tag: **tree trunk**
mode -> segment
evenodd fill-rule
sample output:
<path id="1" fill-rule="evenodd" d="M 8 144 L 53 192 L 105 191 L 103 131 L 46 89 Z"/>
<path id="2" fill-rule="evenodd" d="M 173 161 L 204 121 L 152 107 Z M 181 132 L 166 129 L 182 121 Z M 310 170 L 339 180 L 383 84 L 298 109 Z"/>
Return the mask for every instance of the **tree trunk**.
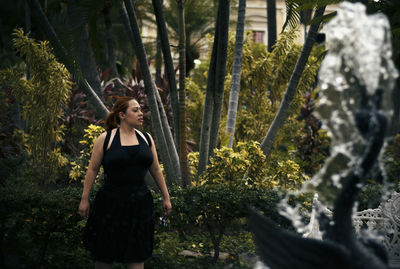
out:
<path id="1" fill-rule="evenodd" d="M 268 51 L 271 52 L 276 42 L 277 38 L 277 32 L 276 27 L 277 29 L 276 22 L 276 0 L 266 0 L 267 4 L 267 18 L 268 30 L 267 28 L 268 34 Z"/>
<path id="2" fill-rule="evenodd" d="M 107 47 L 108 64 L 110 69 L 110 77 L 114 78 L 119 76 L 118 73 L 116 63 L 116 58 L 113 39 L 112 26 L 110 15 L 110 8 L 111 7 L 107 6 L 102 11 L 104 19 L 105 25 L 105 31 Z"/>
<path id="3" fill-rule="evenodd" d="M 99 74 L 97 70 L 97 65 L 92 51 L 89 45 L 89 40 L 88 27 L 86 24 L 82 30 L 82 31 L 79 43 L 79 60 L 83 75 L 87 80 L 89 84 L 101 100 L 102 97 L 101 86 Z"/>
<path id="4" fill-rule="evenodd" d="M 198 171 L 198 175 L 204 172 L 208 161 L 209 151 L 211 122 L 212 118 L 212 113 L 214 105 L 215 78 L 217 51 L 219 30 L 220 13 L 218 9 L 218 11 L 214 39 L 208 74 L 207 84 L 205 96 L 205 102 L 203 112 L 201 133 L 200 135 L 199 156 Z"/>
<path id="5" fill-rule="evenodd" d="M 129 19 L 125 6 L 122 4 L 120 4 L 119 14 L 123 25 L 125 29 L 129 39 L 130 43 L 132 44 L 136 44 L 135 43 Z M 132 49 L 135 50 L 134 46 L 132 45 Z M 136 55 L 136 53 L 134 50 L 134 54 Z"/>
<path id="6" fill-rule="evenodd" d="M 221 13 L 220 11 L 221 18 L 219 28 L 220 28 L 219 33 L 217 50 L 216 71 L 214 107 L 213 112 L 210 133 L 209 158 L 213 153 L 214 148 L 217 146 L 218 136 L 223 101 L 224 87 L 225 78 L 226 72 L 226 65 L 227 53 L 228 41 L 229 19 L 229 12 L 230 0 L 222 0 L 219 2 Z"/>
<path id="7" fill-rule="evenodd" d="M 159 32 L 165 67 L 165 72 L 167 76 L 169 88 L 169 92 L 171 101 L 171 105 L 173 117 L 173 126 L 175 134 L 176 147 L 178 148 L 180 143 L 179 132 L 179 105 L 177 89 L 175 76 L 175 72 L 172 59 L 168 37 L 168 34 L 162 8 L 162 0 L 152 0 L 153 5 L 157 23 L 157 27 Z"/>
<path id="8" fill-rule="evenodd" d="M 191 184 L 189 174 L 187 154 L 186 135 L 186 96 L 185 92 L 186 68 L 186 50 L 185 45 L 186 41 L 185 28 L 184 5 L 183 0 L 178 0 L 178 14 L 179 48 L 179 135 L 180 139 L 179 150 L 180 164 L 182 177 L 182 181 L 184 186 L 190 186 Z"/>
<path id="9" fill-rule="evenodd" d="M 235 43 L 233 64 L 232 71 L 232 79 L 229 100 L 229 105 L 228 109 L 227 118 L 226 134 L 229 136 L 228 147 L 232 148 L 233 144 L 235 128 L 239 95 L 240 88 L 241 72 L 242 54 L 244 30 L 245 15 L 246 7 L 246 0 L 239 0 L 238 14 L 238 18 L 236 32 L 236 39 Z"/>
<path id="10" fill-rule="evenodd" d="M 268 131 L 261 144 L 261 148 L 268 159 L 268 157 L 271 149 L 275 138 L 277 133 L 283 124 L 288 114 L 289 108 L 294 96 L 297 86 L 310 54 L 318 32 L 320 22 L 315 22 L 317 23 L 311 25 L 308 33 L 307 38 L 293 72 L 287 87 L 284 97 L 282 101 L 279 109 Z M 325 6 L 324 6 L 317 9 L 315 13 L 314 18 L 320 17 L 324 14 Z"/>
<path id="11" fill-rule="evenodd" d="M 160 35 L 159 31 L 157 31 L 156 48 L 156 55 L 155 59 L 156 65 L 156 70 L 155 77 L 156 85 L 161 85 L 162 67 L 162 59 L 161 44 Z"/>
<path id="12" fill-rule="evenodd" d="M 32 9 L 36 11 L 36 18 L 39 24 L 43 30 L 47 38 L 51 41 L 54 48 L 55 48 L 55 52 L 58 57 L 64 64 L 71 74 L 72 74 L 73 78 L 87 95 L 89 97 L 89 101 L 96 111 L 100 116 L 105 118 L 109 111 L 108 110 L 98 96 L 90 86 L 86 80 L 83 76 L 80 68 L 77 64 L 73 56 L 69 55 L 67 50 L 63 46 L 56 34 L 52 26 L 48 20 L 38 0 L 29 0 L 29 3 Z"/>
<path id="13" fill-rule="evenodd" d="M 83 76 L 88 82 L 91 87 L 96 93 L 99 98 L 102 99 L 101 84 L 96 62 L 93 52 L 90 46 L 88 26 L 87 23 L 77 29 L 80 33 L 78 44 L 79 60 L 80 65 Z M 67 11 L 70 21 L 74 20 L 78 17 L 83 16 L 83 13 L 78 6 L 77 0 L 67 0 Z M 99 117 L 101 115 L 95 114 Z"/>
<path id="14" fill-rule="evenodd" d="M 179 171 L 174 170 L 172 163 L 176 160 L 178 160 L 177 153 L 168 151 L 168 142 L 171 146 L 174 142 L 169 128 L 163 130 L 157 103 L 153 81 L 147 63 L 147 59 L 135 13 L 134 9 L 130 0 L 124 0 L 125 6 L 128 13 L 130 24 L 135 43 L 133 44 L 142 72 L 146 94 L 151 113 L 151 118 L 153 127 L 159 146 L 161 158 L 164 163 L 167 176 L 167 181 L 171 182 L 175 181 L 177 184 L 180 180 L 181 176 Z M 163 109 L 162 105 L 159 109 Z"/>
<path id="15" fill-rule="evenodd" d="M 164 109 L 163 108 L 163 104 L 160 96 L 158 90 L 157 91 L 156 89 L 155 94 L 157 101 L 158 109 L 160 116 L 163 129 L 164 130 L 170 130 L 170 128 L 166 114 Z M 169 157 L 171 160 L 171 164 L 173 168 L 173 171 L 180 171 L 180 165 L 179 160 L 176 149 L 174 143 L 167 143 L 168 153 L 169 151 Z M 170 154 L 171 151 L 174 154 Z M 165 133 L 163 130 L 164 135 L 165 137 Z M 174 176 L 176 175 L 171 175 Z"/>

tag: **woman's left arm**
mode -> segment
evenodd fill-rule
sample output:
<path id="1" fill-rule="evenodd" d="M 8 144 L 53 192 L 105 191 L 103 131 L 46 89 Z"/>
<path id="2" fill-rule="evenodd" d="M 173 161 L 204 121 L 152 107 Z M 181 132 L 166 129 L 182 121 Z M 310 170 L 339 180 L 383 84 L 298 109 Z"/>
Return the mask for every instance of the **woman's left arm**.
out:
<path id="1" fill-rule="evenodd" d="M 155 145 L 153 138 L 149 135 L 149 136 L 151 140 L 151 150 L 153 154 L 153 162 L 149 170 L 151 175 L 155 180 L 162 194 L 163 198 L 163 211 L 164 215 L 166 215 L 170 214 L 172 208 L 168 191 L 165 180 L 163 175 L 159 164 L 158 157 Z"/>

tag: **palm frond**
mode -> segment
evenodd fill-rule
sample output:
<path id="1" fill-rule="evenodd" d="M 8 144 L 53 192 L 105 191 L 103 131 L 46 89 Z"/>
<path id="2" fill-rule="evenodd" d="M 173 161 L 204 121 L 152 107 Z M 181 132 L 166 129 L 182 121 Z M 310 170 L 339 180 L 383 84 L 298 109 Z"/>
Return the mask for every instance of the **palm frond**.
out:
<path id="1" fill-rule="evenodd" d="M 285 21 L 282 28 L 282 32 L 280 33 L 283 33 L 288 25 L 293 28 L 299 23 L 300 19 L 300 13 L 298 9 L 299 9 L 300 5 L 299 0 L 286 0 L 285 2 L 286 6 L 287 14 Z"/>
<path id="2" fill-rule="evenodd" d="M 287 26 L 293 27 L 297 26 L 300 21 L 300 17 L 301 17 L 300 13 L 304 11 L 311 10 L 325 6 L 330 5 L 336 4 L 341 2 L 344 0 L 285 0 L 287 15 L 284 24 L 282 28 L 282 32 L 284 32 Z M 324 22 L 329 20 L 335 15 L 326 15 L 321 17 L 313 19 L 312 23 L 320 21 Z"/>

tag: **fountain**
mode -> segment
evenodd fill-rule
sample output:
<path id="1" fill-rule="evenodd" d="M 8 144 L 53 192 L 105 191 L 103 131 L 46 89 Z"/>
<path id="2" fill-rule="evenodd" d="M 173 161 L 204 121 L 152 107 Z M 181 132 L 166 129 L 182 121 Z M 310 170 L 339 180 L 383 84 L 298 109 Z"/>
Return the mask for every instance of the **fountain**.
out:
<path id="1" fill-rule="evenodd" d="M 380 169 L 379 158 L 383 146 L 387 138 L 388 121 L 393 115 L 392 91 L 398 74 L 392 61 L 389 23 L 384 14 L 366 15 L 365 8 L 361 3 L 354 4 L 343 2 L 340 6 L 336 17 L 323 28 L 326 35 L 328 53 L 322 63 L 319 73 L 319 84 L 320 96 L 316 114 L 331 137 L 331 154 L 319 172 L 308 182 L 303 187 L 302 191 L 311 191 L 319 193 L 320 204 L 315 207 L 315 220 L 320 229 L 314 236 L 323 240 L 307 238 L 282 230 L 258 213 L 253 211 L 250 217 L 250 226 L 255 235 L 262 259 L 271 268 L 388 268 L 387 254 L 383 246 L 371 237 L 358 237 L 353 228 L 353 214 L 356 210 L 356 198 L 364 184 L 369 171 Z M 283 200 L 280 207 L 282 215 L 287 216 L 300 233 L 305 232 L 306 225 L 300 221 L 300 216 L 296 209 L 291 207 Z M 327 213 L 326 207 L 334 209 L 331 215 Z"/>

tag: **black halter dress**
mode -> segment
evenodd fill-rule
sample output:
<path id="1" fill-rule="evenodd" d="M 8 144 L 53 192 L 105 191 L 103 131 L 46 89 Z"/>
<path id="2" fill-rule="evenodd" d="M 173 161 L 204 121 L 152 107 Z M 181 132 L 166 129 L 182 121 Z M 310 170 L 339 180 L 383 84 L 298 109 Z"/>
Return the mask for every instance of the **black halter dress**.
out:
<path id="1" fill-rule="evenodd" d="M 104 184 L 97 193 L 93 204 L 91 208 L 84 232 L 83 242 L 86 249 L 96 261 L 108 263 L 116 262 L 127 263 L 143 262 L 152 255 L 154 226 L 153 199 L 150 192 L 145 183 L 145 176 L 153 161 L 153 156 L 150 147 L 136 131 L 139 144 L 131 146 L 121 146 L 120 136 L 118 127 L 110 148 L 106 150 L 111 134 L 108 130 L 104 145 L 104 154 L 102 162 L 106 178 Z M 147 141 L 151 143 L 148 135 L 144 133 Z"/>

